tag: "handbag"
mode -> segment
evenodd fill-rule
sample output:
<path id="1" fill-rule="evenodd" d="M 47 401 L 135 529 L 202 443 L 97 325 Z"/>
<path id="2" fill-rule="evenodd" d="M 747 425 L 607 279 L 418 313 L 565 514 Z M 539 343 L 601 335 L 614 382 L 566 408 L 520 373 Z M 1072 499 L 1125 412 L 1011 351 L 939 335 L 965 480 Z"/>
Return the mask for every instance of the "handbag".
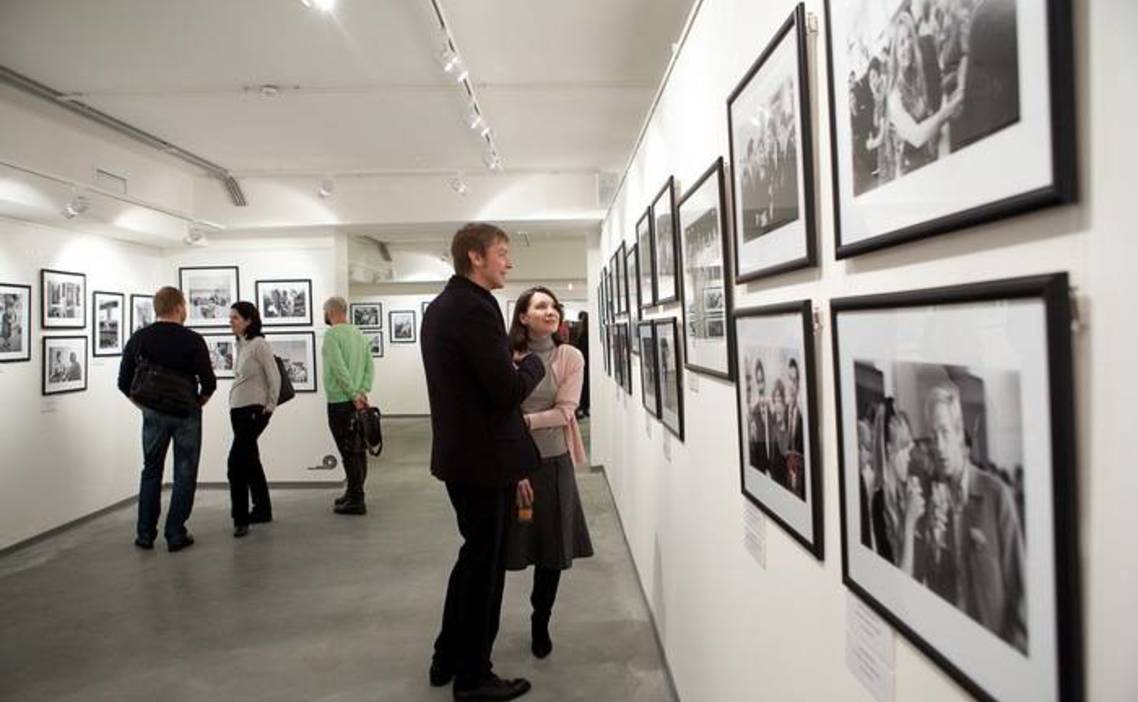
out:
<path id="1" fill-rule="evenodd" d="M 187 418 L 200 407 L 197 392 L 196 380 L 153 363 L 139 355 L 129 393 L 130 398 L 140 405 L 159 413 L 181 418 Z"/>
<path id="2" fill-rule="evenodd" d="M 383 451 L 383 439 L 381 421 L 381 413 L 378 407 L 370 406 L 362 410 L 357 410 L 357 424 L 362 435 L 368 451 L 372 457 L 378 457 Z"/>
<path id="3" fill-rule="evenodd" d="M 274 358 L 280 375 L 280 385 L 278 397 L 277 406 L 282 405 L 295 397 L 295 389 L 282 358 L 274 354 Z"/>

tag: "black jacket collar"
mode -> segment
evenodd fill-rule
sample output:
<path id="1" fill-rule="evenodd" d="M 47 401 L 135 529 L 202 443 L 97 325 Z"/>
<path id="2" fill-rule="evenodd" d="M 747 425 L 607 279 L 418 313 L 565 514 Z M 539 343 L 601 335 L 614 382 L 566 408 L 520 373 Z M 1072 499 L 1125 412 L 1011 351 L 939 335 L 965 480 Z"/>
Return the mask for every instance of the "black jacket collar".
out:
<path id="1" fill-rule="evenodd" d="M 494 300 L 491 292 L 480 286 L 464 276 L 458 275 L 453 275 L 448 282 L 447 288 L 462 289 L 473 291 L 478 293 L 489 299 Z"/>

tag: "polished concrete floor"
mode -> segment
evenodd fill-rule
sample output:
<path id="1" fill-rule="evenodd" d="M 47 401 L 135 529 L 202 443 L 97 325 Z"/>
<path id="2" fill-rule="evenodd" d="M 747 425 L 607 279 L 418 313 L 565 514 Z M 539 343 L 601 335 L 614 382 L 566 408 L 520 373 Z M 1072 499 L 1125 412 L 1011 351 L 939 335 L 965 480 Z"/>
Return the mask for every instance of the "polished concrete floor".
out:
<path id="1" fill-rule="evenodd" d="M 198 544 L 183 553 L 142 552 L 131 545 L 135 512 L 130 506 L 0 558 L 0 699 L 5 701 L 184 700 L 232 701 L 438 701 L 450 699 L 450 690 L 428 687 L 426 673 L 449 569 L 459 540 L 444 489 L 426 470 L 430 432 L 425 420 L 387 420 L 385 456 L 372 464 L 368 487 L 370 515 L 355 518 L 332 515 L 330 506 L 337 489 L 274 490 L 275 523 L 255 526 L 247 539 L 232 539 L 226 491 L 200 490 L 190 526 Z M 529 652 L 528 611 L 529 572 L 509 575 L 494 661 L 500 675 L 530 677 L 535 689 L 522 699 L 660 702 L 674 699 L 603 475 L 581 471 L 577 476 L 597 555 L 578 562 L 564 576 L 552 625 L 554 654 L 539 662 Z"/>

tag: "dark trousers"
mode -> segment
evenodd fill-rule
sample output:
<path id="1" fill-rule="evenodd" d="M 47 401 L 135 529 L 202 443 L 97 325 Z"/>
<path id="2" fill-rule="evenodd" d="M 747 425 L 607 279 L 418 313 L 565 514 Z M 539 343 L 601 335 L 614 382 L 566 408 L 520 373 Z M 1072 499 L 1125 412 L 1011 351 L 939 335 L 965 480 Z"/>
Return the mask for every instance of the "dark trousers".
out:
<path id="1" fill-rule="evenodd" d="M 271 415 L 265 413 L 262 405 L 254 405 L 231 409 L 230 418 L 234 436 L 228 458 L 228 476 L 231 498 L 231 516 L 236 526 L 247 526 L 250 522 L 249 502 L 251 493 L 254 514 L 260 519 L 267 520 L 272 518 L 272 508 L 265 474 L 260 459 L 258 438 L 268 425 Z"/>
<path id="2" fill-rule="evenodd" d="M 492 671 L 491 654 L 499 626 L 501 606 L 505 580 L 505 542 L 515 501 L 516 485 L 447 482 L 447 491 L 455 511 L 459 530 L 464 540 L 448 582 L 441 632 L 435 642 L 435 664 L 455 671 L 455 689 L 470 689 Z"/>
<path id="3" fill-rule="evenodd" d="M 535 566 L 532 591 L 530 600 L 533 608 L 533 616 L 534 621 L 547 624 L 550 619 L 558 588 L 562 570 L 557 569 L 543 568 Z"/>
<path id="4" fill-rule="evenodd" d="M 354 403 L 350 402 L 328 403 L 328 416 L 329 426 L 341 456 L 347 480 L 347 497 L 350 502 L 363 502 L 365 496 L 364 489 L 367 473 L 367 463 L 366 444 L 358 428 Z"/>
<path id="5" fill-rule="evenodd" d="M 185 526 L 193 507 L 201 445 L 201 412 L 197 411 L 185 418 L 174 417 L 148 409 L 143 409 L 142 439 L 144 464 L 140 482 L 137 533 L 142 539 L 153 540 L 157 535 L 157 524 L 161 511 L 161 494 L 163 473 L 167 451 L 172 440 L 174 445 L 174 483 L 164 533 L 166 540 L 179 539 L 187 533 Z"/>

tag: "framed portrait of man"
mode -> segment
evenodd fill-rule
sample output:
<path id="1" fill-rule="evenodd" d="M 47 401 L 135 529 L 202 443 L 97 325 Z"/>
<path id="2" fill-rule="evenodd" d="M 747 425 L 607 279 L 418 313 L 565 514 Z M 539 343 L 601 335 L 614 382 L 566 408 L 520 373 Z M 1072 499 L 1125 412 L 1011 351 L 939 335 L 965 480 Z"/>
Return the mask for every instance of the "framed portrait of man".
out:
<path id="1" fill-rule="evenodd" d="M 13 362 L 28 362 L 31 357 L 30 341 L 31 327 L 31 285 L 0 283 L 0 363 Z"/>
<path id="2" fill-rule="evenodd" d="M 88 385 L 87 336 L 46 336 L 42 338 L 43 350 L 43 367 L 42 392 L 44 396 L 86 391 Z"/>

